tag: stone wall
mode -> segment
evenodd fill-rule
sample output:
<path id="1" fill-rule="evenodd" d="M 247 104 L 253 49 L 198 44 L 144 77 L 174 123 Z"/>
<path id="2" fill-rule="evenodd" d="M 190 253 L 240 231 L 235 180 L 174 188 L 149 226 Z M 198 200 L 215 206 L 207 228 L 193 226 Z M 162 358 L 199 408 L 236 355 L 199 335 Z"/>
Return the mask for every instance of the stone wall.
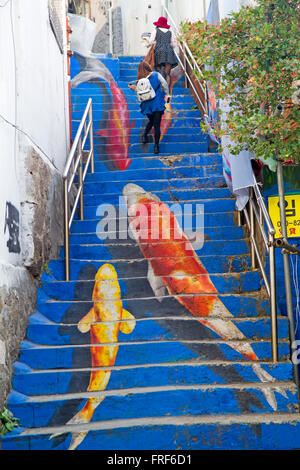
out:
<path id="1" fill-rule="evenodd" d="M 38 277 L 43 268 L 50 258 L 57 256 L 58 247 L 63 243 L 63 198 L 62 177 L 55 168 L 51 166 L 43 160 L 34 148 L 29 147 L 28 152 L 24 159 L 23 176 L 25 184 L 24 193 L 21 203 L 21 207 L 22 233 L 21 237 L 23 260 L 24 265 L 34 277 Z"/>
<path id="2" fill-rule="evenodd" d="M 37 283 L 25 268 L 17 267 L 0 262 L 0 277 L 6 279 L 5 285 L 0 285 L 0 410 L 4 404 L 7 396 L 9 392 L 14 361 L 18 360 L 19 349 L 21 340 L 24 338 L 29 316 L 34 309 L 36 297 L 36 289 Z"/>
<path id="3" fill-rule="evenodd" d="M 123 55 L 124 51 L 123 35 L 122 22 L 122 12 L 120 7 L 118 7 L 113 10 L 112 15 L 113 42 L 113 54 L 118 55 Z M 110 53 L 109 46 L 109 23 L 108 18 L 96 36 L 95 39 L 92 50 L 92 52 L 97 53 Z"/>
<path id="4" fill-rule="evenodd" d="M 24 182 L 20 187 L 19 241 L 21 259 L 18 266 L 0 261 L 0 410 L 4 404 L 9 391 L 13 369 L 13 364 L 18 358 L 20 343 L 25 337 L 29 317 L 35 309 L 36 295 L 36 290 L 39 284 L 39 279 L 50 259 L 57 258 L 60 248 L 63 243 L 63 203 L 62 176 L 50 162 L 44 159 L 38 151 L 30 145 L 25 146 L 24 142 L 18 147 L 24 152 L 19 161 L 19 180 Z"/>

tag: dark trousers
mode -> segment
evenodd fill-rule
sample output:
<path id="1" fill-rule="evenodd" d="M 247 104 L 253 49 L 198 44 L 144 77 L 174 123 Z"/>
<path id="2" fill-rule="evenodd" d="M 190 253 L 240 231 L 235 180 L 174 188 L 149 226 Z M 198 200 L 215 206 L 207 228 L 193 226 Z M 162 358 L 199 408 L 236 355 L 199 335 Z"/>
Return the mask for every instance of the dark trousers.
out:
<path id="1" fill-rule="evenodd" d="M 163 111 L 156 111 L 151 114 L 147 114 L 149 121 L 146 126 L 145 131 L 145 135 L 147 135 L 154 126 L 154 136 L 155 144 L 159 144 L 160 138 L 161 133 L 160 132 L 161 118 L 162 120 Z"/>

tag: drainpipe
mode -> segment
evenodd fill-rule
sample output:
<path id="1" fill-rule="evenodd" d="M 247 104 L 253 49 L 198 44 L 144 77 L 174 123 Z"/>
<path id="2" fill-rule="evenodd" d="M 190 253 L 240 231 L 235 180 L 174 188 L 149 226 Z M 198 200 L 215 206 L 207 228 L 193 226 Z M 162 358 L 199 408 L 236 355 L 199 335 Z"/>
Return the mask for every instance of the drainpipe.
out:
<path id="1" fill-rule="evenodd" d="M 203 0 L 203 21 L 207 20 L 206 19 L 206 0 Z"/>
<path id="2" fill-rule="evenodd" d="M 284 265 L 284 274 L 285 286 L 286 300 L 287 312 L 289 320 L 289 327 L 290 341 L 292 346 L 296 344 L 295 341 L 295 335 L 294 320 L 292 298 L 291 281 L 291 277 L 289 259 L 289 255 L 286 250 L 282 250 L 283 261 Z M 277 161 L 277 178 L 279 201 L 280 212 L 281 232 L 283 239 L 287 239 L 286 217 L 285 212 L 284 184 L 282 165 L 280 161 Z M 293 364 L 294 372 L 294 377 L 296 384 L 298 388 L 298 398 L 300 403 L 299 377 L 297 364 Z"/>
<path id="3" fill-rule="evenodd" d="M 66 15 L 66 19 L 67 39 L 67 65 L 68 85 L 68 89 L 69 109 L 69 122 L 70 142 L 70 146 L 71 148 L 73 142 L 72 135 L 72 118 L 71 99 L 71 84 L 70 79 L 71 81 L 70 62 L 70 58 L 73 54 L 73 53 L 70 48 L 70 34 L 72 31 L 69 24 L 69 20 L 67 16 Z"/>

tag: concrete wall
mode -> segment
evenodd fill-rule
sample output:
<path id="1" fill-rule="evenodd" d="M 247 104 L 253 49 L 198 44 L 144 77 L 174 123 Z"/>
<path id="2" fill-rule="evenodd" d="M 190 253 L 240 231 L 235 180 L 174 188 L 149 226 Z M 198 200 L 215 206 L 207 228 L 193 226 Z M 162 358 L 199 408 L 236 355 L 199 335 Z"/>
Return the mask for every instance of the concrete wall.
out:
<path id="1" fill-rule="evenodd" d="M 109 20 L 107 14 L 106 20 L 96 35 L 92 49 L 92 52 L 105 54 L 110 53 L 119 56 L 124 54 L 124 41 L 123 20 L 122 11 L 120 7 L 116 7 L 112 9 L 112 49 L 111 51 L 110 39 Z"/>
<path id="2" fill-rule="evenodd" d="M 62 180 L 61 175 L 69 148 L 69 113 L 66 54 L 61 52 L 50 24 L 48 5 L 48 0 L 12 0 L 0 9 L 0 136 L 1 148 L 0 171 L 0 388 L 0 407 L 8 390 L 12 361 L 16 359 L 19 343 L 23 338 L 28 317 L 33 310 L 35 301 L 36 281 L 49 258 L 57 255 L 58 249 L 62 242 Z M 61 0 L 60 11 L 64 45 L 66 41 L 65 14 L 65 0 Z"/>

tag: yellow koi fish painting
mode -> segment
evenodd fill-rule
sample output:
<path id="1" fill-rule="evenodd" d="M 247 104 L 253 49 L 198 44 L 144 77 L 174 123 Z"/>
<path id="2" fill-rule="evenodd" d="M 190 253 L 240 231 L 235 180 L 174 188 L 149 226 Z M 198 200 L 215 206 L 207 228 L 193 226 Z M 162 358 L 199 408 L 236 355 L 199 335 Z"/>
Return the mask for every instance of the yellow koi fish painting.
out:
<path id="1" fill-rule="evenodd" d="M 95 277 L 95 283 L 92 296 L 93 306 L 90 310 L 80 321 L 78 325 L 79 332 L 85 333 L 90 330 L 92 367 L 88 391 L 99 392 L 105 390 L 109 381 L 111 373 L 111 367 L 115 365 L 118 349 L 118 337 L 119 331 L 126 334 L 131 333 L 135 327 L 135 320 L 132 314 L 123 308 L 121 297 L 121 292 L 119 283 L 117 273 L 113 265 L 104 263 L 98 271 Z M 84 406 L 67 424 L 73 424 L 90 423 L 95 410 L 104 399 L 105 397 L 99 393 L 99 396 L 95 396 L 88 398 Z M 74 450 L 84 439 L 88 431 L 72 433 L 72 439 L 68 450 Z M 55 437 L 57 435 L 52 435 L 51 438 Z"/>

